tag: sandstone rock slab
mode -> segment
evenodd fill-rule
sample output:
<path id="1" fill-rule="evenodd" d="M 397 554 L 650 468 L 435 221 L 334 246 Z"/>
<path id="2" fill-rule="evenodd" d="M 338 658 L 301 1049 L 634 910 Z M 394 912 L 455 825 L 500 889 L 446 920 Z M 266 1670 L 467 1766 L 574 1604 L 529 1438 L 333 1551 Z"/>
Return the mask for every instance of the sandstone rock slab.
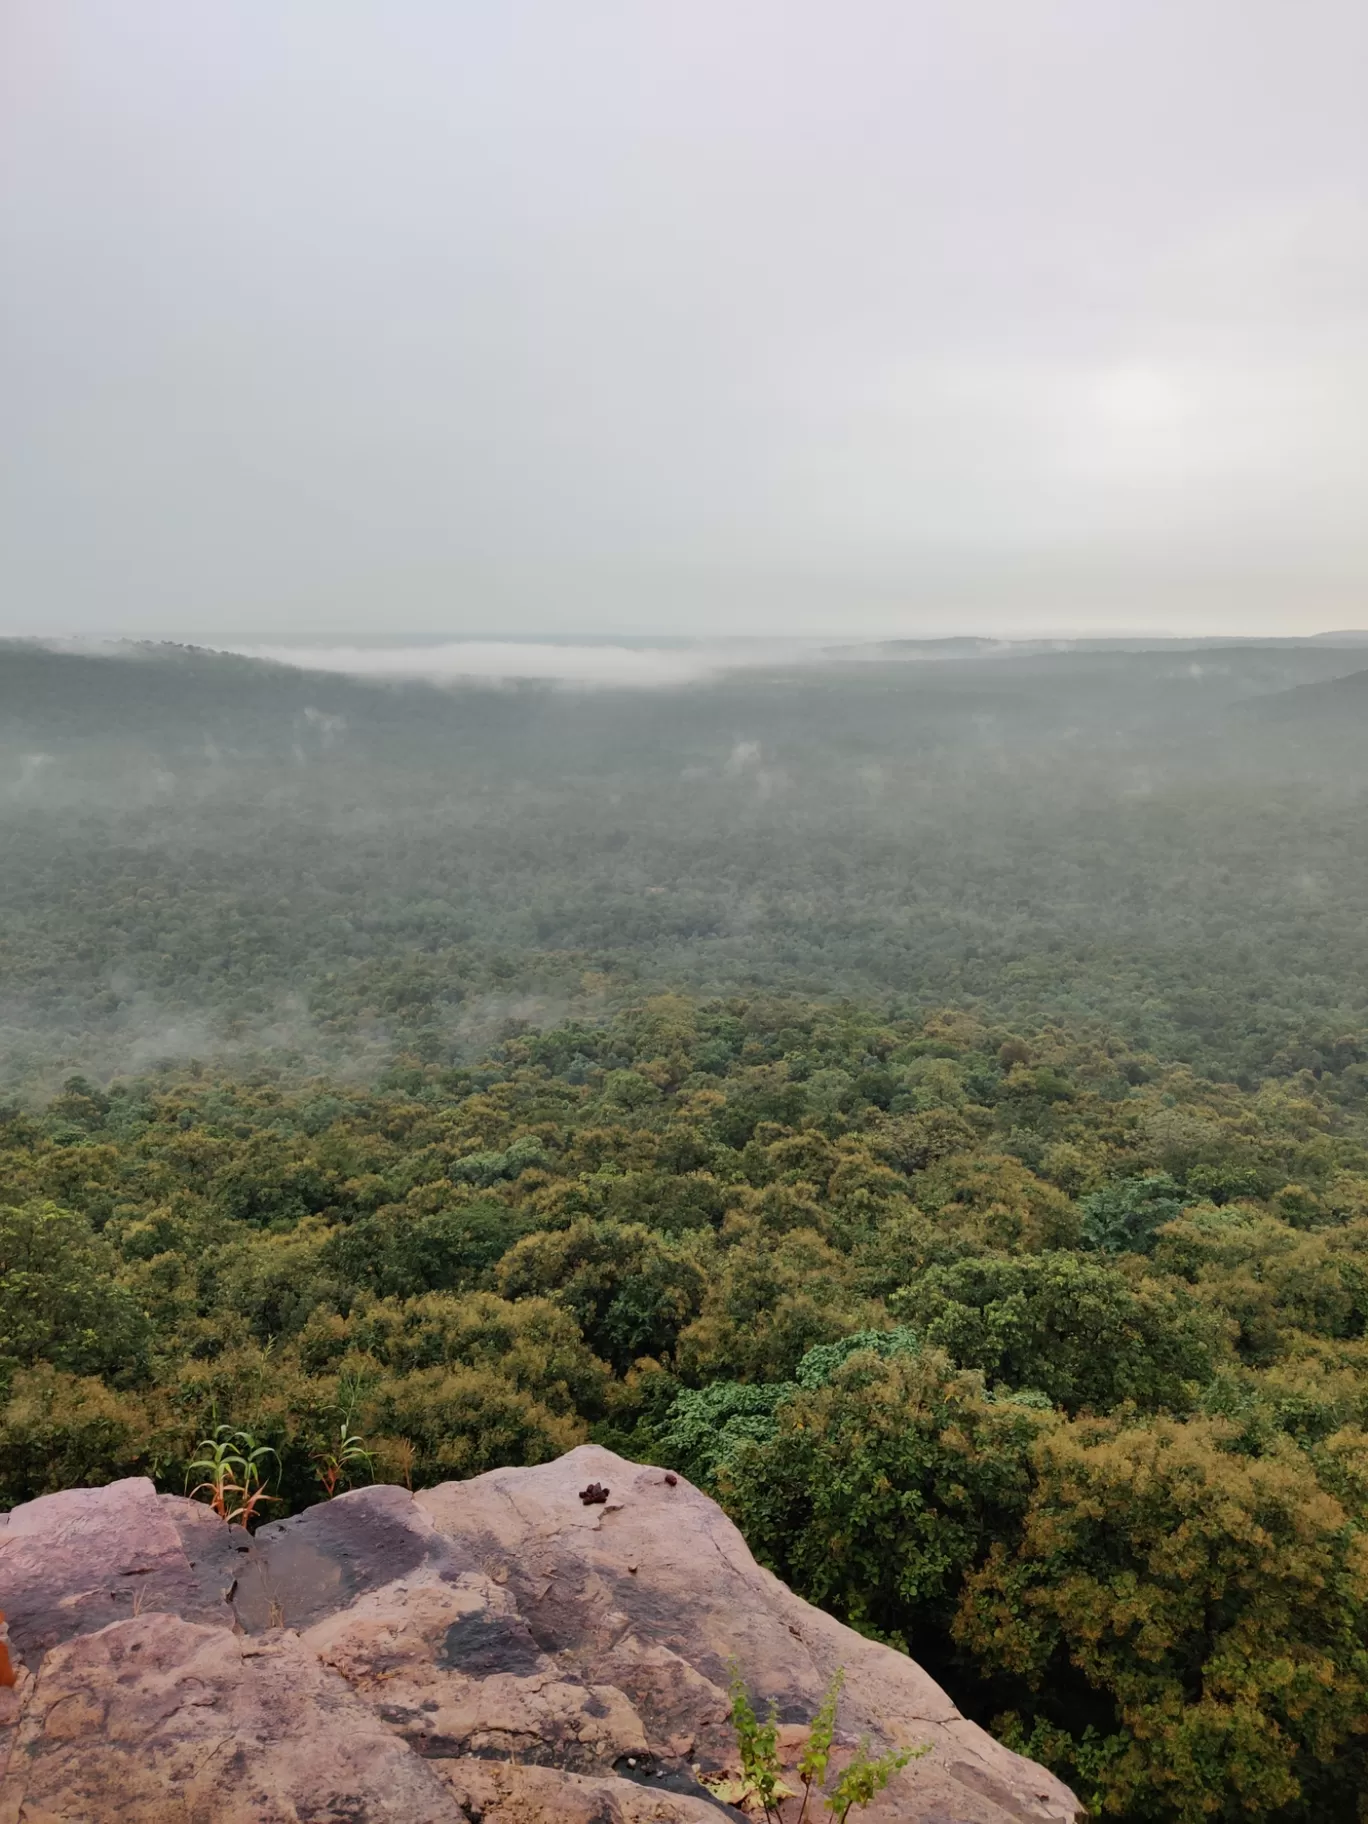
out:
<path id="1" fill-rule="evenodd" d="M 299 1824 L 306 1819 L 364 1819 L 379 1824 L 461 1824 L 466 1815 L 445 1784 L 398 1740 L 377 1715 L 290 1634 L 252 1638 L 156 1612 L 68 1640 L 45 1655 L 13 1739 L 0 1788 L 0 1822 L 14 1824 L 60 1819 L 63 1824 L 107 1824 L 116 1819 L 213 1824 Z"/>
<path id="2" fill-rule="evenodd" d="M 736 1767 L 726 1691 L 729 1661 L 737 1661 L 761 1703 L 777 1705 L 790 1763 L 833 1671 L 845 1668 L 839 1751 L 866 1735 L 876 1749 L 930 1743 L 932 1752 L 899 1775 L 864 1815 L 873 1824 L 1073 1824 L 1079 1807 L 1064 1785 L 963 1718 L 938 1684 L 909 1658 L 865 1640 L 805 1603 L 759 1566 L 722 1510 L 683 1480 L 587 1445 L 538 1468 L 502 1470 L 412 1495 L 395 1487 L 364 1488 L 247 1536 L 140 1479 L 51 1497 L 16 1510 L 0 1533 L 0 1584 L 22 1666 L 0 1717 L 0 1824 L 127 1818 L 135 1824 L 236 1820 L 481 1820 L 483 1824 L 704 1824 L 737 1815 L 707 1789 Z M 584 1504 L 579 1492 L 597 1482 L 607 1497 Z"/>
<path id="3" fill-rule="evenodd" d="M 150 1479 L 133 1478 L 102 1488 L 69 1490 L 46 1496 L 12 1510 L 0 1534 L 0 1586 L 12 1644 L 27 1662 L 66 1640 L 139 1612 L 166 1611 L 213 1626 L 232 1627 L 232 1611 L 225 1599 L 247 1547 L 240 1530 L 228 1529 L 202 1504 L 158 1494 Z"/>

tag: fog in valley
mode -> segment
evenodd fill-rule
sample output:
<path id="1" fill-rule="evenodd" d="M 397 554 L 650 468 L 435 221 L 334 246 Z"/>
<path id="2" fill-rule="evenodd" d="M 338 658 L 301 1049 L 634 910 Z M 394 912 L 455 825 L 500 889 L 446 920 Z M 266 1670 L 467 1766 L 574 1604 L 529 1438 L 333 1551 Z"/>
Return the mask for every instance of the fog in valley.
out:
<path id="1" fill-rule="evenodd" d="M 1313 1059 L 1362 1022 L 1368 990 L 1360 970 L 1368 642 L 1099 642 L 1068 647 L 967 641 L 883 646 L 485 646 L 352 653 L 350 674 L 187 648 L 3 648 L 0 695 L 6 1070 L 11 1081 L 144 1066 L 162 1059 L 275 1055 L 290 1067 L 372 1069 L 398 1050 L 436 1062 L 469 1055 L 515 1022 L 606 1010 L 652 987 L 867 997 L 906 1011 L 962 1002 L 1000 1017 L 1115 1022 L 1136 1043 L 1241 1074 Z"/>

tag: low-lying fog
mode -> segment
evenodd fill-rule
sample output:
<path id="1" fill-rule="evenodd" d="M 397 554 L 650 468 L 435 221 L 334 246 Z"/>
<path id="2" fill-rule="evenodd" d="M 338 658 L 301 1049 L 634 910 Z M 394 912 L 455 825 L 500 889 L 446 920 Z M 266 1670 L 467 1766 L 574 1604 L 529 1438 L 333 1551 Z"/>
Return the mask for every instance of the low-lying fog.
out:
<path id="1" fill-rule="evenodd" d="M 1175 1056 L 1245 1058 L 1250 1071 L 1305 1056 L 1359 1022 L 1368 855 L 1360 838 L 1368 772 L 1368 670 L 1362 645 L 1342 642 L 959 644 L 860 649 L 827 644 L 466 643 L 426 648 L 289 649 L 290 664 L 182 647 L 82 651 L 0 646 L 0 1072 L 15 1084 L 59 1081 L 63 1069 L 130 1070 L 165 1056 L 258 1056 L 292 1068 L 375 1069 L 398 1051 L 464 1056 L 507 1022 L 602 1010 L 658 986 L 874 997 L 905 1008 L 969 1001 L 1013 1018 L 1101 1019 Z"/>

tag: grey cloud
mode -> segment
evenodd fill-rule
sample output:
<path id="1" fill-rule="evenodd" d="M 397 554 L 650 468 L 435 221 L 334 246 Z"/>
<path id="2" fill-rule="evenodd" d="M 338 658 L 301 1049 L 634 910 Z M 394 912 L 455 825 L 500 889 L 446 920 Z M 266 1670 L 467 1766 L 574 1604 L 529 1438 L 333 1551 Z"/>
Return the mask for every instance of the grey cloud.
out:
<path id="1" fill-rule="evenodd" d="M 1368 12 L 1354 0 L 1015 1 L 775 0 L 669 8 L 524 0 L 496 9 L 418 0 L 355 10 L 307 0 L 189 9 L 143 0 L 14 0 L 1 27 L 0 249 L 5 298 L 0 367 L 8 433 L 0 471 L 0 613 L 5 631 L 150 634 L 239 643 L 679 631 L 803 635 L 1136 627 L 1292 631 L 1360 619 L 1368 562 L 1361 479 L 1368 454 Z"/>

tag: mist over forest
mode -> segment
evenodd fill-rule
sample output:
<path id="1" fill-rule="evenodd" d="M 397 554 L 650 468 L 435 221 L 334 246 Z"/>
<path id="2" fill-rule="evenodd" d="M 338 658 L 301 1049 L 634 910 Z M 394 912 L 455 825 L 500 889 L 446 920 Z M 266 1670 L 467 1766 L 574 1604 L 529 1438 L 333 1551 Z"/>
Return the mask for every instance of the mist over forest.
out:
<path id="1" fill-rule="evenodd" d="M 1339 1059 L 1368 1022 L 1360 911 L 1368 896 L 1368 851 L 1361 839 L 1368 774 L 1368 647 L 1350 639 L 1297 642 L 1102 642 L 1012 647 L 974 640 L 899 644 L 637 688 L 510 682 L 369 681 L 170 645 L 75 651 L 11 642 L 0 656 L 0 1030 L 7 1083 L 51 1088 L 73 1069 L 105 1076 L 171 1060 L 254 1059 L 297 1071 L 339 1066 L 364 1078 L 401 1051 L 431 1063 L 461 1061 L 506 1032 L 574 1013 L 599 1015 L 657 988 L 863 998 L 905 1015 L 951 1002 L 1029 1028 L 1045 1020 L 1105 1023 L 1139 1046 L 1241 1082 Z"/>

